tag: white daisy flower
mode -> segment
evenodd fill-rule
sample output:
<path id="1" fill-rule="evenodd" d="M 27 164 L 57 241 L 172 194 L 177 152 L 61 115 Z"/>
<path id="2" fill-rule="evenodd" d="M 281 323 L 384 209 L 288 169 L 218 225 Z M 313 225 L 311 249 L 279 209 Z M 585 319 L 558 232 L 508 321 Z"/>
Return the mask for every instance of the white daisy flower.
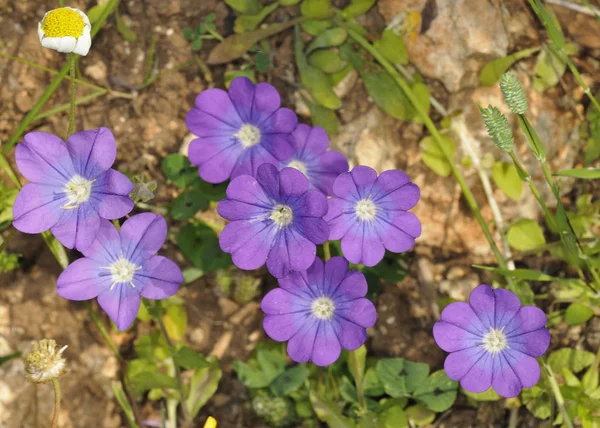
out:
<path id="1" fill-rule="evenodd" d="M 50 11 L 45 14 L 41 22 L 38 23 L 38 34 L 42 46 L 65 53 L 75 53 L 82 56 L 86 56 L 89 51 L 91 44 L 91 25 L 87 15 L 78 9 L 69 7 L 62 7 Z"/>

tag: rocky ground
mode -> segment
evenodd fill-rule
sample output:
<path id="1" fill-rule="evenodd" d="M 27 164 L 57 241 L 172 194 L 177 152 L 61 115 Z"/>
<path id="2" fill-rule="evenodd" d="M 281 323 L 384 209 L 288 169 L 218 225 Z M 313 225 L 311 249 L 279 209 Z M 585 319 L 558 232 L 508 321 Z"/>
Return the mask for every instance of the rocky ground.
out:
<path id="1" fill-rule="evenodd" d="M 377 299 L 379 321 L 371 332 L 370 349 L 375 355 L 404 357 L 441 367 L 444 355 L 434 343 L 430 333 L 437 314 L 437 297 L 446 295 L 463 300 L 473 287 L 487 278 L 469 267 L 473 264 L 494 264 L 486 241 L 453 179 L 438 177 L 422 163 L 419 142 L 425 134 L 422 124 L 402 123 L 384 114 L 369 100 L 359 79 L 349 79 L 343 89 L 343 107 L 338 113 L 343 126 L 331 144 L 346 154 L 352 165 L 365 164 L 380 170 L 400 167 L 421 187 L 422 198 L 414 211 L 423 224 L 423 234 L 410 257 L 410 275 L 402 283 L 386 287 Z M 208 12 L 216 12 L 218 31 L 225 36 L 232 31 L 232 15 L 223 2 L 217 0 L 121 1 L 120 14 L 138 37 L 134 42 L 125 42 L 110 19 L 79 66 L 85 79 L 119 92 L 78 107 L 77 130 L 110 126 L 118 142 L 117 169 L 132 173 L 143 172 L 159 182 L 155 205 L 167 205 L 178 190 L 167 183 L 159 167 L 163 157 L 179 150 L 188 132 L 183 121 L 197 93 L 210 86 L 223 86 L 223 71 L 234 66 L 211 68 L 212 82 L 193 65 L 164 75 L 151 86 L 141 89 L 152 38 L 156 37 L 156 67 L 162 70 L 193 60 L 195 54 L 205 59 L 214 43 L 208 42 L 199 54 L 192 51 L 180 30 L 196 25 Z M 418 71 L 447 112 L 463 111 L 456 137 L 461 158 L 465 144 L 470 145 L 480 159 L 493 152 L 476 105 L 492 104 L 506 111 L 499 88 L 478 88 L 479 71 L 490 60 L 529 47 L 538 46 L 544 38 L 541 27 L 523 0 L 380 0 L 361 22 L 375 35 L 401 11 L 421 11 L 422 21 L 416 38 L 407 42 L 412 70 Z M 64 379 L 64 405 L 60 420 L 63 427 L 119 427 L 125 424 L 114 400 L 111 385 L 121 369 L 92 324 L 83 304 L 65 301 L 55 294 L 55 281 L 60 269 L 39 237 L 16 235 L 8 249 L 23 254 L 22 268 L 0 277 L 0 355 L 27 350 L 31 340 L 49 336 L 70 347 L 66 352 L 73 369 Z M 246 393 L 231 371 L 232 360 L 246 358 L 263 335 L 257 301 L 241 306 L 218 295 L 210 275 L 182 289 L 190 316 L 188 340 L 196 350 L 221 356 L 225 373 L 218 392 L 199 416 L 215 415 L 223 427 L 260 426 L 249 411 Z M 585 104 L 582 91 L 568 72 L 559 85 L 542 94 L 531 89 L 534 57 L 518 63 L 514 70 L 528 91 L 532 121 L 546 144 L 554 170 L 573 167 L 583 143 L 577 134 Z M 36 30 L 37 21 L 57 3 L 0 0 L 0 51 L 55 69 L 61 68 L 63 56 L 39 46 Z M 0 367 L 0 427 L 43 427 L 52 409 L 52 396 L 49 385 L 34 386 L 24 381 L 22 363 L 17 360 Z M 51 81 L 49 73 L 0 57 L 0 141 L 5 141 Z M 568 37 L 580 47 L 576 62 L 588 84 L 598 81 L 600 60 L 600 24 L 591 17 L 560 7 L 553 8 Z M 274 68 L 267 77 L 282 93 L 283 104 L 305 113 L 292 83 L 295 79 L 291 34 L 276 35 Z M 506 414 L 500 403 L 484 404 L 477 410 L 460 403 L 440 420 L 438 426 L 458 426 L 467 418 L 486 426 L 504 424 Z M 533 198 L 525 194 L 517 205 L 498 190 L 493 193 L 506 224 L 521 217 L 538 218 L 538 208 Z M 561 327 L 551 346 L 564 346 L 585 339 L 591 349 L 600 345 L 600 324 L 596 318 L 583 334 L 582 329 Z M 29 129 L 64 134 L 66 114 L 57 114 L 35 122 Z M 487 220 L 493 219 L 477 175 L 472 167 L 463 169 Z M 114 336 L 126 355 L 133 353 L 132 342 L 138 331 Z M 64 83 L 45 108 L 55 107 L 68 101 L 68 87 Z M 165 251 L 186 265 L 171 241 Z M 78 1 L 68 3 L 87 11 L 95 2 Z M 568 185 L 562 188 L 568 201 L 578 193 Z M 522 410 L 522 426 L 536 423 Z M 523 149 L 521 155 L 525 164 L 535 165 Z M 525 148 L 520 133 L 516 133 L 518 146 Z M 272 20 L 285 19 L 285 14 L 277 12 Z M 149 404 L 144 409 L 150 417 L 153 411 Z M 80 96 L 89 92 L 87 88 L 78 89 Z"/>

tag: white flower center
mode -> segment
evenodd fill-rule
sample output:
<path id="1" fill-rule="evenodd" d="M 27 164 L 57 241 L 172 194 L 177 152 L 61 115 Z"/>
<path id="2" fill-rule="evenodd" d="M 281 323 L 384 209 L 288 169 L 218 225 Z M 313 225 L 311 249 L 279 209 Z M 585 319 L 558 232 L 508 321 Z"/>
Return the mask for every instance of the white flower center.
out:
<path id="1" fill-rule="evenodd" d="M 270 219 L 274 221 L 279 227 L 283 227 L 287 226 L 292 222 L 293 218 L 293 213 L 291 207 L 285 205 L 279 204 L 281 205 L 276 205 L 271 214 Z"/>
<path id="2" fill-rule="evenodd" d="M 333 315 L 335 311 L 335 306 L 333 301 L 329 297 L 322 296 L 312 301 L 311 307 L 312 315 L 318 319 L 325 320 L 329 320 Z"/>
<path id="3" fill-rule="evenodd" d="M 117 261 L 111 265 L 102 269 L 108 270 L 111 274 L 112 283 L 109 290 L 112 290 L 118 283 L 125 283 L 129 284 L 132 288 L 136 288 L 133 282 L 134 273 L 142 268 L 138 266 L 128 260 L 122 255 Z"/>
<path id="4" fill-rule="evenodd" d="M 60 208 L 65 209 L 77 209 L 83 203 L 87 201 L 90 197 L 92 184 L 95 180 L 88 180 L 76 174 L 65 186 L 64 190 L 67 196 L 68 202 Z"/>
<path id="5" fill-rule="evenodd" d="M 234 136 L 240 141 L 242 145 L 245 149 L 253 146 L 259 143 L 261 139 L 261 134 L 260 130 L 256 127 L 250 124 L 244 124 Z"/>
<path id="6" fill-rule="evenodd" d="M 503 328 L 497 330 L 492 328 L 484 336 L 481 345 L 487 351 L 494 355 L 508 347 L 507 339 L 503 331 L 505 327 L 501 327 Z"/>
<path id="7" fill-rule="evenodd" d="M 286 166 L 292 168 L 293 168 L 301 172 L 302 174 L 307 175 L 307 170 L 306 165 L 304 162 L 297 160 L 293 160 Z"/>
<path id="8" fill-rule="evenodd" d="M 359 200 L 355 207 L 355 211 L 358 218 L 362 221 L 370 221 L 375 217 L 377 210 L 376 206 L 371 200 L 367 198 L 368 199 L 363 199 Z"/>

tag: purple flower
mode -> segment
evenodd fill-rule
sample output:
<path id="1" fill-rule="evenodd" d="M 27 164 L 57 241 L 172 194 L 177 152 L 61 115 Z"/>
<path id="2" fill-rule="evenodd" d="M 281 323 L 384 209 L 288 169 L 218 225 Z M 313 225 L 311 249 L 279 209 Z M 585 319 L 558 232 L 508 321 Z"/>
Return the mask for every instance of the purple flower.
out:
<path id="1" fill-rule="evenodd" d="M 317 190 L 309 190 L 309 182 L 303 174 L 292 168 L 285 168 L 279 171 L 272 164 L 264 164 L 259 167 L 255 178 L 247 175 L 240 176 L 232 180 L 227 189 L 227 197 L 218 204 L 218 211 L 221 216 L 231 221 L 221 233 L 219 241 L 222 250 L 232 254 L 233 263 L 241 269 L 250 270 L 257 269 L 265 263 L 270 273 L 277 278 L 285 277 L 290 271 L 306 270 L 314 261 L 316 254 L 316 244 L 321 244 L 327 240 L 329 229 L 326 222 L 321 218 L 327 213 L 327 201 L 325 196 Z"/>
<path id="2" fill-rule="evenodd" d="M 16 162 L 20 171 L 30 182 L 22 188 L 15 201 L 13 209 L 14 228 L 26 233 L 40 233 L 49 229 L 62 244 L 68 248 L 76 248 L 81 251 L 88 247 L 94 242 L 102 219 L 117 219 L 126 215 L 133 209 L 133 202 L 128 196 L 134 186 L 126 176 L 111 168 L 116 156 L 116 144 L 113 134 L 106 127 L 100 129 L 80 132 L 73 134 L 66 145 L 57 137 L 49 133 L 39 132 L 28 133 L 16 149 Z"/>
<path id="3" fill-rule="evenodd" d="M 461 302 L 449 304 L 443 311 L 439 322 L 434 325 L 433 332 L 437 344 L 445 351 L 450 352 L 445 361 L 444 367 L 447 374 L 451 379 L 459 381 L 464 389 L 473 392 L 484 392 L 492 386 L 499 395 L 507 398 L 517 396 L 523 387 L 528 388 L 533 386 L 538 382 L 540 375 L 540 368 L 535 358 L 539 357 L 547 350 L 550 340 L 550 332 L 545 327 L 547 320 L 542 310 L 533 306 L 521 306 L 518 296 L 504 289 L 493 289 L 488 285 L 480 285 L 473 290 L 469 298 L 469 303 Z"/>
<path id="4" fill-rule="evenodd" d="M 241 175 L 255 175 L 259 166 L 264 163 L 276 165 L 290 158 L 294 154 L 293 141 L 291 134 L 297 124 L 296 114 L 290 109 L 280 107 L 280 96 L 272 85 L 265 83 L 253 84 L 251 80 L 245 77 L 238 77 L 231 82 L 228 92 L 220 89 L 209 89 L 199 94 L 195 103 L 196 107 L 189 111 L 186 118 L 186 123 L 190 131 L 200 138 L 193 140 L 189 148 L 189 159 L 191 163 L 199 166 L 199 174 L 202 179 L 211 183 L 219 183 Z"/>
<path id="5" fill-rule="evenodd" d="M 327 195 L 333 195 L 333 183 L 340 173 L 348 172 L 348 163 L 343 154 L 333 150 L 327 150 L 329 145 L 329 138 L 323 128 L 316 126 L 312 128 L 304 124 L 299 124 L 292 134 L 294 138 L 295 153 L 291 159 L 280 164 L 280 167 L 291 167 L 296 169 L 303 173 L 308 179 L 311 185 Z"/>
<path id="6" fill-rule="evenodd" d="M 155 255 L 164 243 L 167 233 L 167 225 L 164 217 L 151 213 L 141 213 L 126 220 L 119 231 L 108 221 L 103 220 L 96 239 L 92 246 L 83 251 L 85 257 L 75 261 L 64 270 L 57 280 L 57 293 L 64 298 L 77 301 L 98 298 L 99 304 L 121 331 L 127 329 L 134 321 L 138 313 L 141 297 L 154 300 L 163 299 L 174 295 L 183 281 L 182 272 L 176 264 L 167 258 Z"/>
<path id="7" fill-rule="evenodd" d="M 330 227 L 330 240 L 341 240 L 342 252 L 349 261 L 356 264 L 363 263 L 367 266 L 374 266 L 382 260 L 386 249 L 396 253 L 406 251 L 413 247 L 415 239 L 421 234 L 421 225 L 416 216 L 406 211 L 415 206 L 420 196 L 419 187 L 413 184 L 405 173 L 397 170 L 385 171 L 378 176 L 374 169 L 364 166 L 356 166 L 349 172 L 340 174 L 333 184 L 333 198 L 329 199 L 329 210 L 325 218 Z"/>
<path id="8" fill-rule="evenodd" d="M 376 311 L 373 303 L 364 297 L 368 290 L 367 282 L 363 274 L 357 271 L 348 271 L 348 263 L 343 257 L 333 257 L 324 264 L 318 257 L 307 271 L 291 273 L 288 277 L 279 280 L 280 287 L 270 291 L 262 300 L 261 307 L 266 316 L 263 323 L 265 331 L 272 339 L 280 342 L 288 341 L 287 351 L 292 360 L 302 363 L 312 360 L 316 365 L 323 366 L 331 364 L 338 359 L 341 349 L 354 350 L 360 347 L 366 340 L 366 329 L 372 327 L 376 320 Z"/>

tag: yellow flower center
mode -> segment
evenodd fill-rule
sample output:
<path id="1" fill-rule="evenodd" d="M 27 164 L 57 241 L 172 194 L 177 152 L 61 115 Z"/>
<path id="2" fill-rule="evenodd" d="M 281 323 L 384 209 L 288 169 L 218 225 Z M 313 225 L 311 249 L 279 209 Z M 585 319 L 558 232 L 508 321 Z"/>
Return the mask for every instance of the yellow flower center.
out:
<path id="1" fill-rule="evenodd" d="M 70 36 L 76 38 L 82 36 L 85 25 L 83 17 L 76 11 L 69 8 L 64 7 L 62 8 L 55 9 L 47 13 L 42 22 L 42 29 L 44 33 L 44 37 L 66 37 Z"/>

